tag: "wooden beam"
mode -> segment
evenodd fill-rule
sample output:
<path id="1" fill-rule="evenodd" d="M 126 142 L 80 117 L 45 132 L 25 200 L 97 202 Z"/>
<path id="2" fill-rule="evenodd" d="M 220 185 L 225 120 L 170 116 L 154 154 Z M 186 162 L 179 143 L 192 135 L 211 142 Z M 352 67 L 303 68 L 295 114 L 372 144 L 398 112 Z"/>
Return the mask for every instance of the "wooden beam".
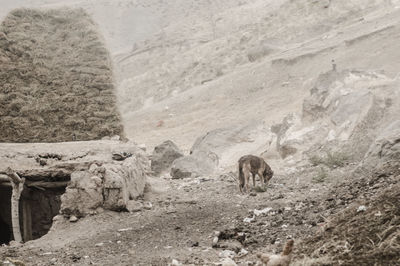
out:
<path id="1" fill-rule="evenodd" d="M 31 207 L 30 202 L 27 200 L 22 200 L 23 220 L 23 238 L 24 242 L 26 242 L 30 240 L 32 240 L 32 224 Z"/>
<path id="2" fill-rule="evenodd" d="M 6 170 L 6 172 L 8 176 L 14 183 L 18 184 L 22 182 L 22 181 L 19 175 L 9 167 Z"/>
<path id="3" fill-rule="evenodd" d="M 65 187 L 68 185 L 69 181 L 56 181 L 52 182 L 40 181 L 37 181 L 33 182 L 28 182 L 27 181 L 26 186 L 31 187 L 51 188 Z"/>
<path id="4" fill-rule="evenodd" d="M 12 188 L 12 182 L 11 181 L 9 182 L 0 182 L 0 186 L 3 187 L 8 187 Z"/>
<path id="5" fill-rule="evenodd" d="M 21 182 L 17 183 L 15 182 L 11 182 L 12 186 L 11 207 L 11 211 L 12 225 L 14 240 L 17 242 L 21 243 L 22 241 L 19 219 L 19 201 L 24 185 L 25 179 L 23 178 L 22 177 Z"/>
<path id="6" fill-rule="evenodd" d="M 9 177 L 6 175 L 1 175 L 0 173 L 0 183 L 5 182 L 10 182 L 11 181 Z"/>

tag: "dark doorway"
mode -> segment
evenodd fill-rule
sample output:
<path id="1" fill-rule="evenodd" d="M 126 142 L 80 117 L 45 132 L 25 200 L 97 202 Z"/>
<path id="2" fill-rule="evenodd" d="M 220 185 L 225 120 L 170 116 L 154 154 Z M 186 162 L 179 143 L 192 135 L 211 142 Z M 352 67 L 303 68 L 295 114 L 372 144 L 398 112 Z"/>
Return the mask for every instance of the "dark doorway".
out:
<path id="1" fill-rule="evenodd" d="M 53 219 L 59 212 L 61 205 L 61 195 L 66 192 L 64 187 L 40 189 L 36 188 L 29 188 L 25 186 L 20 199 L 19 206 L 20 224 L 21 234 L 24 242 L 42 237 L 43 235 L 47 234 L 52 225 Z M 8 244 L 13 239 L 11 216 L 11 203 L 12 187 L 3 184 L 0 188 L 0 244 Z"/>
<path id="2" fill-rule="evenodd" d="M 10 186 L 0 186 L 0 245 L 3 244 L 8 244 L 12 239 L 11 213 L 11 198 L 12 190 Z"/>
<path id="3" fill-rule="evenodd" d="M 25 188 L 21 198 L 20 207 L 20 214 L 22 214 L 22 220 L 20 221 L 24 242 L 39 238 L 46 234 L 52 226 L 53 218 L 58 214 L 61 206 L 61 196 L 65 191 L 65 187 L 59 187 L 61 188 L 41 189 L 31 188 L 27 189 Z"/>

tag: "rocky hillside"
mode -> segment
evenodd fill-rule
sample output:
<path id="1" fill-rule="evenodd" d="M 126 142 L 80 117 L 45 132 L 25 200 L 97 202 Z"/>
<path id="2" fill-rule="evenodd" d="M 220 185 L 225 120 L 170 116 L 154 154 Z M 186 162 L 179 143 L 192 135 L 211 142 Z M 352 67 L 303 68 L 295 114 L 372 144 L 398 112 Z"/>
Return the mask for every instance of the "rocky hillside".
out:
<path id="1" fill-rule="evenodd" d="M 111 1 L 79 0 L 66 4 L 73 7 L 81 7 L 91 14 L 103 33 L 111 52 L 116 76 L 117 100 L 127 137 L 136 142 L 147 152 L 144 158 L 150 160 L 153 176 L 149 178 L 140 202 L 131 206 L 129 213 L 99 212 L 97 216 L 87 216 L 71 224 L 64 216 L 45 237 L 27 245 L 0 249 L 0 255 L 23 260 L 31 264 L 133 265 L 256 265 L 257 253 L 279 253 L 287 239 L 295 239 L 293 265 L 399 265 L 399 209 L 398 205 L 400 173 L 400 82 L 399 78 L 400 60 L 400 0 L 351 0 L 347 1 L 281 0 L 172 0 L 168 1 L 125 0 Z M 237 184 L 237 160 L 246 153 L 263 156 L 275 173 L 267 187 L 257 186 L 248 194 L 240 194 Z M 58 7 L 64 4 L 56 0 L 34 0 L 29 3 L 42 7 Z M 4 148 L 6 161 L 14 162 Z M 72 182 L 70 189 L 81 189 Z M 85 94 L 87 102 L 94 99 Z M 98 118 L 97 113 L 90 113 L 91 117 Z"/>
<path id="2" fill-rule="evenodd" d="M 52 142 L 99 139 L 104 136 L 123 135 L 123 130 L 119 113 L 116 107 L 116 101 L 111 64 L 108 52 L 92 20 L 83 10 L 71 10 L 67 9 L 43 11 L 31 9 L 18 9 L 11 12 L 2 23 L 0 27 L 0 142 Z"/>

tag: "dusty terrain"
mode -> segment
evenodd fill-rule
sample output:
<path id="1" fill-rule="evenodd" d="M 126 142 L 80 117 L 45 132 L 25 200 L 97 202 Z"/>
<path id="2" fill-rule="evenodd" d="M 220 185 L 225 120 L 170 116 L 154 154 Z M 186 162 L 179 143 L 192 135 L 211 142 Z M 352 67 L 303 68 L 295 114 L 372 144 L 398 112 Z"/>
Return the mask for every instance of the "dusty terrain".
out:
<path id="1" fill-rule="evenodd" d="M 243 248 L 250 253 L 234 260 L 244 265 L 255 263 L 257 252 L 279 252 L 286 239 L 291 238 L 298 240 L 311 237 L 306 246 L 300 242 L 295 250 L 298 265 L 335 265 L 340 261 L 344 261 L 346 265 L 353 265 L 358 262 L 358 257 L 331 258 L 327 255 L 342 254 L 339 244 L 334 248 L 315 254 L 313 259 L 303 259 L 325 244 L 334 242 L 335 238 L 321 234 L 330 220 L 331 215 L 346 209 L 353 220 L 364 214 L 357 212 L 357 208 L 365 204 L 369 207 L 368 201 L 371 195 L 385 195 L 383 199 L 387 203 L 371 209 L 372 215 L 379 212 L 383 214 L 386 220 L 398 225 L 398 207 L 390 217 L 385 208 L 394 208 L 398 197 L 399 176 L 378 177 L 361 180 L 337 180 L 324 183 L 313 183 L 308 177 L 312 171 L 312 167 L 307 167 L 300 176 L 299 182 L 294 181 L 298 176 L 275 176 L 266 192 L 261 192 L 251 196 L 238 194 L 237 184 L 228 176 L 214 176 L 197 179 L 174 180 L 155 178 L 150 179 L 152 187 L 143 200 L 150 201 L 154 206 L 150 209 L 135 213 L 126 213 L 106 212 L 80 220 L 76 223 L 59 220 L 50 233 L 38 240 L 29 242 L 21 246 L 0 249 L 2 256 L 22 260 L 30 265 L 168 265 L 174 258 L 183 264 L 213 265 L 221 260 L 219 254 L 224 250 L 233 250 L 239 252 Z M 398 258 L 396 253 L 384 252 L 376 254 L 373 260 L 366 260 L 364 265 L 396 265 Z M 374 232 L 365 234 L 362 229 L 358 236 L 367 246 L 358 250 L 365 255 L 370 248 L 368 238 L 377 239 Z M 339 230 L 354 230 L 367 221 L 363 220 L 354 224 L 344 224 Z M 212 248 L 212 242 L 215 231 L 221 231 L 223 236 L 218 243 L 218 247 Z M 254 215 L 254 210 L 264 210 L 270 208 L 265 214 Z M 349 241 L 348 245 L 354 245 L 354 240 L 346 238 L 337 240 Z M 392 198 L 384 191 L 392 186 Z M 244 222 L 244 218 L 253 218 L 252 222 Z M 393 248 L 398 242 L 398 236 L 394 238 Z M 238 238 L 237 233 L 244 233 L 244 238 Z M 391 260 L 384 260 L 387 255 Z M 320 242 L 315 241 L 317 235 Z M 385 229 L 391 228 L 389 224 Z"/>
<path id="2" fill-rule="evenodd" d="M 80 0 L 65 3 L 55 0 L 3 1 L 6 8 L 0 10 L 1 19 L 9 9 L 20 5 L 29 7 L 83 7 L 93 18 L 104 36 L 112 57 L 117 88 L 118 105 L 127 137 L 147 149 L 150 161 L 153 147 L 166 140 L 173 140 L 188 158 L 190 150 L 211 153 L 218 158 L 212 173 L 183 179 L 172 179 L 168 172 L 149 177 L 144 196 L 138 200 L 145 206 L 137 212 L 102 212 L 70 223 L 69 217 L 57 216 L 50 232 L 41 238 L 24 244 L 0 247 L 1 262 L 7 259 L 24 261 L 28 265 L 166 265 L 171 264 L 218 265 L 229 250 L 235 252 L 233 259 L 238 265 L 255 265 L 257 252 L 278 253 L 287 239 L 293 238 L 295 242 L 293 265 L 398 265 L 400 261 L 399 185 L 400 175 L 400 124 L 398 116 L 400 109 L 399 79 L 400 2 L 396 0 L 301 1 L 231 1 L 187 1 Z M 236 179 L 236 161 L 243 154 L 261 154 L 276 172 L 265 192 L 260 187 L 248 195 L 240 195 Z M 213 244 L 216 231 L 220 232 L 218 242 Z"/>

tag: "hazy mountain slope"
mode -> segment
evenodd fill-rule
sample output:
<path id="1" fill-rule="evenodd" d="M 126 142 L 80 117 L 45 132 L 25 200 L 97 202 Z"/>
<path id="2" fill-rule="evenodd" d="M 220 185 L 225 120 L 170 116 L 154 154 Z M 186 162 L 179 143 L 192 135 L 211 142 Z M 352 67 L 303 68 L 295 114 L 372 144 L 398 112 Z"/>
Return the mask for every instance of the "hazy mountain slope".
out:
<path id="1" fill-rule="evenodd" d="M 210 26 L 208 40 L 186 38 L 186 42 L 164 47 L 149 45 L 124 58 L 118 56 L 117 61 L 121 67 L 120 101 L 128 134 L 137 141 L 153 145 L 168 137 L 187 148 L 197 136 L 215 128 L 260 119 L 270 125 L 278 121 L 288 113 L 301 110 L 302 102 L 318 75 L 331 69 L 331 60 L 335 59 L 338 69 L 360 69 L 385 71 L 388 76 L 393 77 L 397 75 L 399 53 L 396 49 L 399 37 L 399 10 L 393 6 L 386 6 L 383 1 L 361 1 L 333 2 L 328 7 L 319 1 L 284 1 L 282 5 L 277 5 L 270 9 L 262 8 L 269 3 L 259 2 L 239 6 L 228 13 L 217 14 L 222 18 L 218 22 L 227 18 L 238 17 L 237 24 L 229 24 L 237 31 L 214 38 Z M 143 109 L 134 109 L 143 104 Z M 200 26 L 210 22 L 199 22 Z"/>

